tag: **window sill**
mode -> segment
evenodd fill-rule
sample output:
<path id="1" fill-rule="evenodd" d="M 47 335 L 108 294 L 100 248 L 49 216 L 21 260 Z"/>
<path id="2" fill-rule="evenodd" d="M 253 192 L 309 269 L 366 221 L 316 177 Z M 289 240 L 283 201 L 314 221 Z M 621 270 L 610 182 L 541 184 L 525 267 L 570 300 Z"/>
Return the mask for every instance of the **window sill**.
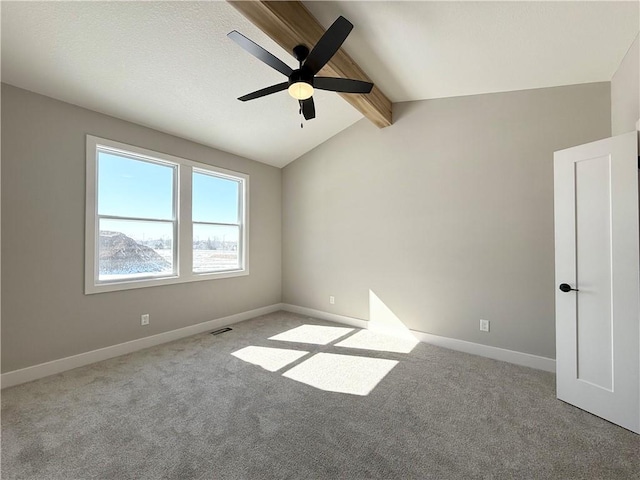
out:
<path id="1" fill-rule="evenodd" d="M 205 273 L 193 273 L 189 275 L 157 278 L 134 279 L 122 281 L 95 284 L 90 281 L 85 283 L 85 295 L 109 292 L 128 290 L 159 286 L 170 285 L 220 279 L 231 278 L 250 275 L 248 269 L 239 270 Z"/>

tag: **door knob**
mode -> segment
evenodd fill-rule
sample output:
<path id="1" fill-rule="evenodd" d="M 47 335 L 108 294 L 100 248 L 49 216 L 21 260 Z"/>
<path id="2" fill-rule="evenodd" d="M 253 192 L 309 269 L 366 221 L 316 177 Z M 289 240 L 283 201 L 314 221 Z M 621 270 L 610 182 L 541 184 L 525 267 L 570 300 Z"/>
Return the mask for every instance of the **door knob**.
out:
<path id="1" fill-rule="evenodd" d="M 559 288 L 561 291 L 566 293 L 572 291 L 580 291 L 577 289 L 572 288 L 569 284 L 565 283 L 561 283 L 563 284 L 560 284 Z"/>

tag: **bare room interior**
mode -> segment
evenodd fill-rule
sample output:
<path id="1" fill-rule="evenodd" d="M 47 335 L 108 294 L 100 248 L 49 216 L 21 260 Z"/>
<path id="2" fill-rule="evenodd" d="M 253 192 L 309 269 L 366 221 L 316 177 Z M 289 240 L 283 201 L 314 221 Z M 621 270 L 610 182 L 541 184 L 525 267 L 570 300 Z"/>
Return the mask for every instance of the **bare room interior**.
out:
<path id="1" fill-rule="evenodd" d="M 1 2 L 1 478 L 6 479 L 628 479 L 640 477 L 640 225 L 638 183 L 640 131 L 640 5 L 639 1 L 253 1 Z"/>

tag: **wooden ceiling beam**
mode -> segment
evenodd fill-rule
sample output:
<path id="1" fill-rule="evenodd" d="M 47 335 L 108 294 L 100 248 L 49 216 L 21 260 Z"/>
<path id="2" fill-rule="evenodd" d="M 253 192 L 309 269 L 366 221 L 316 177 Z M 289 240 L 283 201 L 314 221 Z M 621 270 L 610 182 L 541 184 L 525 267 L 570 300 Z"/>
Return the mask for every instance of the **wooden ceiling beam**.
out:
<path id="1" fill-rule="evenodd" d="M 228 0 L 229 3 L 272 39 L 290 53 L 297 44 L 305 44 L 311 49 L 324 33 L 325 29 L 311 14 L 300 1 L 236 1 Z M 375 84 L 370 94 L 339 94 L 378 127 L 383 128 L 392 124 L 392 105 L 390 101 Z M 318 74 L 325 76 L 348 78 L 367 81 L 371 81 L 367 75 L 345 51 L 341 48 Z"/>

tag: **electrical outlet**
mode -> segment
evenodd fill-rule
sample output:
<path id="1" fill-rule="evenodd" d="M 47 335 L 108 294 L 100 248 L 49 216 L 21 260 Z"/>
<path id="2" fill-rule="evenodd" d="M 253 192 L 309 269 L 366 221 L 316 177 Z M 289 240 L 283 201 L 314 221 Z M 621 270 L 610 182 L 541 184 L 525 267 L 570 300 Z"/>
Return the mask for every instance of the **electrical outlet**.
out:
<path id="1" fill-rule="evenodd" d="M 329 299 L 329 303 L 331 304 L 335 304 L 335 298 L 334 296 L 330 296 Z"/>
<path id="2" fill-rule="evenodd" d="M 141 324 L 142 326 L 149 325 L 150 320 L 149 318 L 149 314 L 145 314 L 141 315 Z"/>
<path id="3" fill-rule="evenodd" d="M 486 320 L 480 319 L 480 331 L 487 332 L 491 331 L 490 330 L 490 324 L 489 320 Z"/>

